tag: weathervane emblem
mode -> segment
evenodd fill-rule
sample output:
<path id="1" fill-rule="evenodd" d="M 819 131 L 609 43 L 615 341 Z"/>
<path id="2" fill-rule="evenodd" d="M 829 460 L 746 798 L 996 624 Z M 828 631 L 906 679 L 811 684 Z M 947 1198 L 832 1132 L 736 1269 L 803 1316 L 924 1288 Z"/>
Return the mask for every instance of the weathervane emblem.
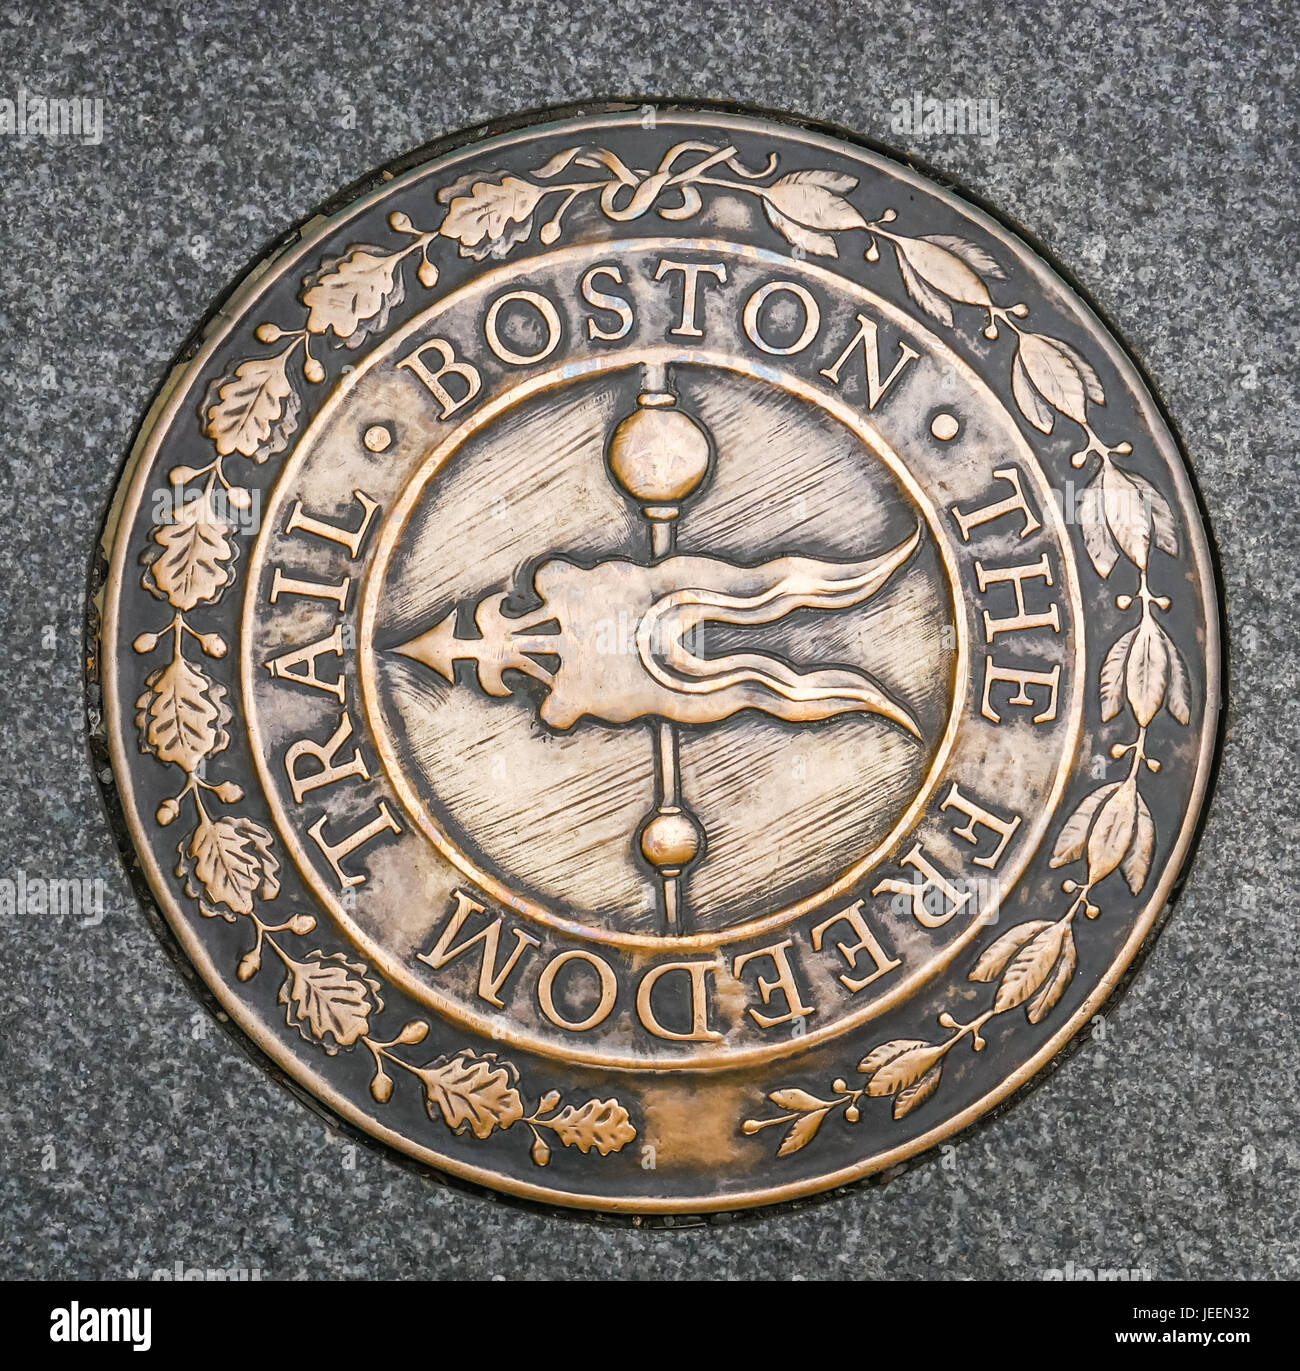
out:
<path id="1" fill-rule="evenodd" d="M 472 610 L 478 638 L 458 637 L 455 606 L 423 633 L 393 649 L 455 683 L 455 661 L 473 661 L 480 689 L 497 698 L 513 695 L 503 672 L 514 670 L 543 682 L 548 690 L 538 715 L 548 727 L 566 731 L 584 717 L 616 724 L 644 719 L 652 726 L 657 797 L 634 839 L 660 881 L 663 931 L 685 932 L 684 874 L 705 852 L 705 833 L 683 798 L 678 755 L 678 726 L 716 722 L 752 708 L 796 724 L 854 712 L 875 714 L 920 740 L 916 717 L 861 669 L 839 666 L 799 667 L 764 651 L 705 656 L 700 639 L 706 623 L 751 627 L 774 624 L 800 609 L 841 610 L 859 605 L 878 593 L 919 547 L 920 527 L 895 547 L 850 563 L 789 555 L 750 567 L 707 555 L 678 554 L 676 531 L 684 503 L 705 484 L 713 461 L 713 443 L 699 420 L 680 407 L 665 367 L 645 366 L 637 407 L 613 428 L 606 450 L 610 477 L 648 521 L 650 561 L 608 560 L 589 567 L 555 556 L 536 565 L 529 585 L 482 596 Z M 610 645 L 610 621 L 634 626 L 626 641 Z M 518 615 L 506 613 L 506 604 L 523 592 L 535 603 Z"/>

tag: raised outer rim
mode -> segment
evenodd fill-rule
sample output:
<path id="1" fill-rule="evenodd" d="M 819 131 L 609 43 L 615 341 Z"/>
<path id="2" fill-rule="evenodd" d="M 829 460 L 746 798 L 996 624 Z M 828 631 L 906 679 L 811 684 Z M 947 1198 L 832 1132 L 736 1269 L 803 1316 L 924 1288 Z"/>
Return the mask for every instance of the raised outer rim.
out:
<path id="1" fill-rule="evenodd" d="M 1191 800 L 1161 879 L 1116 959 L 1081 1007 L 1022 1066 L 969 1107 L 913 1141 L 830 1174 L 789 1185 L 722 1196 L 626 1201 L 557 1192 L 490 1173 L 486 1169 L 438 1157 L 431 1149 L 411 1145 L 354 1108 L 275 1041 L 264 1054 L 309 1084 L 313 1099 L 289 1081 L 283 1081 L 318 1112 L 349 1121 L 371 1135 L 463 1181 L 545 1204 L 624 1214 L 700 1214 L 788 1202 L 840 1188 L 913 1159 L 1007 1101 L 1042 1072 L 1133 973 L 1132 963 L 1144 942 L 1156 932 L 1206 820 L 1205 806 L 1221 734 L 1225 665 L 1220 648 L 1222 604 L 1204 509 L 1174 430 L 1138 366 L 1086 295 L 1031 237 L 941 174 L 918 175 L 916 159 L 906 160 L 876 142 L 830 124 L 725 103 L 629 101 L 550 107 L 462 132 L 428 145 L 354 184 L 285 238 L 235 287 L 183 349 L 141 425 L 114 492 L 92 563 L 87 638 L 88 683 L 92 757 L 98 765 L 109 750 L 120 763 L 120 717 L 99 720 L 99 649 L 116 628 L 116 596 L 105 583 L 103 549 L 111 545 L 127 488 L 140 480 L 153 431 L 175 411 L 181 378 L 204 364 L 264 272 L 304 254 L 334 227 L 323 216 L 371 203 L 394 179 L 450 152 L 521 128 L 605 115 L 632 118 L 651 105 L 663 123 L 702 117 L 749 128 L 756 121 L 799 130 L 811 144 L 827 143 L 885 163 L 897 177 L 948 199 L 1012 252 L 1040 282 L 1063 284 L 1078 319 L 1094 335 L 1141 405 L 1142 416 L 1169 467 L 1183 507 L 1201 516 L 1187 527 L 1189 549 L 1206 609 L 1204 656 L 1206 670 L 1205 707 Z M 130 796 L 97 770 L 104 798 L 137 889 L 174 957 L 180 937 L 163 921 L 144 879 L 137 852 L 125 831 L 136 817 Z M 226 1021 L 226 1012 L 245 1033 L 236 1035 L 261 1065 L 277 1074 L 246 1038 L 250 1015 L 213 993 L 211 984 L 199 994 Z M 201 948 L 186 973 L 213 969 Z M 119 587 L 125 542 L 111 550 Z"/>

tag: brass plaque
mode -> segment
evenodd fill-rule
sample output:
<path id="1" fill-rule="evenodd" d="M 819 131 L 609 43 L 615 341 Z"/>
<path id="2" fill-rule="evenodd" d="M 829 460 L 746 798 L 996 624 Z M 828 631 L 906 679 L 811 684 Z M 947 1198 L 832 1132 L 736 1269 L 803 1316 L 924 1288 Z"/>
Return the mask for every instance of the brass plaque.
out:
<path id="1" fill-rule="evenodd" d="M 849 136 L 767 116 L 676 106 L 600 106 L 498 127 L 439 145 L 302 232 L 234 291 L 149 410 L 105 528 L 92 668 L 120 826 L 164 925 L 222 1010 L 286 1078 L 342 1120 L 457 1179 L 550 1204 L 645 1215 L 731 1210 L 808 1196 L 896 1166 L 951 1136 L 1027 1083 L 1096 1015 L 1158 923 L 1191 848 L 1215 753 L 1220 681 L 1217 596 L 1205 533 L 1179 448 L 1130 358 L 1077 295 L 1009 228 L 945 188 Z M 1079 1071 L 1060 1080 L 1086 1110 L 1117 1107 Z"/>

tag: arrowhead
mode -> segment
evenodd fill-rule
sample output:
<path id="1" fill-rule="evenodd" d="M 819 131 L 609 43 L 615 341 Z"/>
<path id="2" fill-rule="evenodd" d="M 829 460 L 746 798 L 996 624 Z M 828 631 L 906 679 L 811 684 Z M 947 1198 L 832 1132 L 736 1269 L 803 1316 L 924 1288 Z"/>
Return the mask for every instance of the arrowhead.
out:
<path id="1" fill-rule="evenodd" d="M 392 650 L 419 662 L 435 671 L 449 682 L 454 682 L 454 661 L 458 658 L 474 658 L 476 644 L 459 640 L 455 636 L 457 614 L 454 609 L 432 628 L 406 643 L 397 646 Z"/>
<path id="2" fill-rule="evenodd" d="M 474 618 L 481 637 L 474 639 L 461 639 L 456 636 L 457 613 L 453 610 L 429 630 L 392 650 L 431 668 L 449 682 L 455 683 L 454 664 L 457 660 L 473 661 L 476 666 L 479 685 L 488 694 L 502 699 L 512 692 L 502 675 L 505 670 L 516 670 L 540 680 L 551 681 L 551 673 L 528 653 L 552 653 L 557 649 L 551 636 L 538 636 L 525 632 L 551 613 L 544 607 L 518 618 L 507 618 L 502 615 L 502 605 L 507 597 L 503 593 L 486 596 L 475 608 Z"/>

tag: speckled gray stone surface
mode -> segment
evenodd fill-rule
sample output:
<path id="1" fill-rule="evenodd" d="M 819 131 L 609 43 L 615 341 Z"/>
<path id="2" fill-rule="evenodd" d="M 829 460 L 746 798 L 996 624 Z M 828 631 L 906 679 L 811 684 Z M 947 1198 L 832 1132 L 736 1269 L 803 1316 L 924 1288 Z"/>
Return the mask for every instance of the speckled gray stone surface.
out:
<path id="1" fill-rule="evenodd" d="M 6 916 L 0 939 L 0 1219 L 5 1273 L 115 1278 L 175 1265 L 258 1268 L 268 1277 L 1035 1277 L 1063 1265 L 1146 1268 L 1155 1278 L 1300 1275 L 1298 858 L 1296 456 L 1300 436 L 1296 299 L 1299 15 L 1290 4 L 1036 4 L 927 6 L 866 0 L 811 5 L 618 0 L 439 6 L 223 3 L 159 13 L 113 0 L 67 9 L 15 2 L 0 8 L 0 97 L 32 92 L 102 98 L 105 128 L 99 145 L 0 138 L 0 463 L 7 493 L 0 598 L 0 873 L 105 879 L 107 915 L 99 925 Z M 352 1150 L 250 1063 L 201 1011 L 132 902 L 82 749 L 81 636 L 86 560 L 132 429 L 189 329 L 270 238 L 364 171 L 448 130 L 544 103 L 631 93 L 736 99 L 838 122 L 928 159 L 1026 226 L 1080 277 L 1147 367 L 1190 451 L 1223 557 L 1233 669 L 1226 748 L 1205 842 L 1170 926 L 1104 1031 L 1011 1113 L 895 1183 L 812 1208 L 720 1226 L 649 1232 L 574 1223 L 441 1189 L 368 1149 Z M 891 101 L 912 95 L 996 97 L 1000 138 L 910 137 L 890 130 Z"/>

